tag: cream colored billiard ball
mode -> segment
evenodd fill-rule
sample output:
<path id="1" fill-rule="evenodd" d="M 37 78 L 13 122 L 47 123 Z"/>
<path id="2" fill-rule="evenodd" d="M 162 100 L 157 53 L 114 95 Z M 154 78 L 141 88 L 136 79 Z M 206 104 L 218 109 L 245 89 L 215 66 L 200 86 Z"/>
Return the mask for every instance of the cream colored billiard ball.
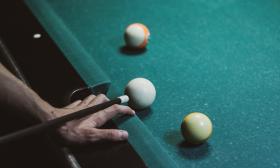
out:
<path id="1" fill-rule="evenodd" d="M 182 134 L 186 141 L 192 144 L 200 144 L 208 140 L 212 133 L 212 123 L 210 119 L 205 114 L 198 112 L 193 112 L 185 116 L 181 125 L 181 130 Z"/>
<path id="2" fill-rule="evenodd" d="M 144 109 L 150 106 L 151 106 L 155 99 L 156 95 L 156 90 L 152 82 L 147 79 L 143 78 L 136 78 L 130 81 L 129 81 L 125 89 L 125 94 L 128 95 L 129 99 L 129 103 L 128 101 L 129 106 L 135 109 Z"/>

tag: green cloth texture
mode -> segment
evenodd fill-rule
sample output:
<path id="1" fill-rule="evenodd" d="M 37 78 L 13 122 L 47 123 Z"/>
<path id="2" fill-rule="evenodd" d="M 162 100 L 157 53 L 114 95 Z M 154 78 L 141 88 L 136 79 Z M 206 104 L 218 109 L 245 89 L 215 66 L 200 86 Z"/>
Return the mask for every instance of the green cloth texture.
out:
<path id="1" fill-rule="evenodd" d="M 108 95 L 112 97 L 120 95 L 128 81 L 137 77 L 143 77 L 152 81 L 157 89 L 157 98 L 151 108 L 145 111 L 138 112 L 138 117 L 125 118 L 114 121 L 123 129 L 127 129 L 131 135 L 129 141 L 137 152 L 149 167 L 192 167 L 207 168 L 212 167 L 223 168 L 250 167 L 259 168 L 280 166 L 280 126 L 279 122 L 280 114 L 280 23 L 279 15 L 280 7 L 280 0 L 253 0 L 249 1 L 239 0 L 176 0 L 172 1 L 164 0 L 85 0 L 81 1 L 71 0 L 26 0 L 27 4 L 87 84 L 91 85 L 110 81 L 111 85 Z M 213 123 L 213 136 L 205 144 L 195 147 L 187 145 L 180 133 L 180 125 L 185 115 L 193 111 L 200 111 L 209 116 Z M 143 23 L 150 29 L 151 38 L 146 50 L 141 53 L 132 53 L 123 48 L 124 44 L 123 35 L 126 26 L 136 22 Z"/>

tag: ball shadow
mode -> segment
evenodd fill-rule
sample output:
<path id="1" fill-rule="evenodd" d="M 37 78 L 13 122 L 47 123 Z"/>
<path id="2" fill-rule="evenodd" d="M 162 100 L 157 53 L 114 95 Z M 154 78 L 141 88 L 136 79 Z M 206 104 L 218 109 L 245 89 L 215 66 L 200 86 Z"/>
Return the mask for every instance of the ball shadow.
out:
<path id="1" fill-rule="evenodd" d="M 149 107 L 149 108 L 144 109 L 140 110 L 136 110 L 136 113 L 138 117 L 142 120 L 146 119 L 147 118 L 151 115 L 153 111 L 152 108 Z"/>
<path id="2" fill-rule="evenodd" d="M 119 48 L 119 52 L 125 55 L 130 56 L 139 56 L 147 51 L 147 49 L 145 48 L 138 49 L 136 48 L 131 48 L 126 46 L 122 46 Z"/>
<path id="3" fill-rule="evenodd" d="M 201 144 L 197 145 L 191 144 L 185 141 L 182 136 L 180 131 L 175 130 L 167 132 L 164 138 L 165 141 L 169 144 L 177 147 L 178 153 L 183 157 L 190 160 L 201 160 L 209 156 L 211 152 L 211 147 L 208 142 Z"/>
<path id="4" fill-rule="evenodd" d="M 211 152 L 211 146 L 206 142 L 202 144 L 198 145 L 194 145 L 186 142 L 184 140 L 177 145 L 179 147 L 179 151 L 181 155 L 186 157 L 187 158 L 191 160 L 201 160 L 209 156 Z"/>

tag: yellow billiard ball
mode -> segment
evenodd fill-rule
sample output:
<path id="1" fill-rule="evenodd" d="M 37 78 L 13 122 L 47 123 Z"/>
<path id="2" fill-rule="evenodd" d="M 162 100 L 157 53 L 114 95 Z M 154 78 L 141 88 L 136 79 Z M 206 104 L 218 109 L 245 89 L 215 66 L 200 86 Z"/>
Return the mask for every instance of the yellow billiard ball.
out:
<path id="1" fill-rule="evenodd" d="M 205 114 L 198 112 L 193 112 L 185 116 L 181 125 L 181 130 L 182 134 L 186 141 L 192 144 L 200 144 L 206 141 L 211 136 L 212 132 L 212 123 L 210 119 Z"/>

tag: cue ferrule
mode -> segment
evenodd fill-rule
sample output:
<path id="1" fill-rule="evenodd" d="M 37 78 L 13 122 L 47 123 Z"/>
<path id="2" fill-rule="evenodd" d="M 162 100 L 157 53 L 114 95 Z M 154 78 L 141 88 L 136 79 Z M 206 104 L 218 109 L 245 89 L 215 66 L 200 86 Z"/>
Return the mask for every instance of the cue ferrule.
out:
<path id="1" fill-rule="evenodd" d="M 129 101 L 129 97 L 126 95 L 124 95 L 117 98 L 121 99 L 121 104 L 126 103 Z"/>

